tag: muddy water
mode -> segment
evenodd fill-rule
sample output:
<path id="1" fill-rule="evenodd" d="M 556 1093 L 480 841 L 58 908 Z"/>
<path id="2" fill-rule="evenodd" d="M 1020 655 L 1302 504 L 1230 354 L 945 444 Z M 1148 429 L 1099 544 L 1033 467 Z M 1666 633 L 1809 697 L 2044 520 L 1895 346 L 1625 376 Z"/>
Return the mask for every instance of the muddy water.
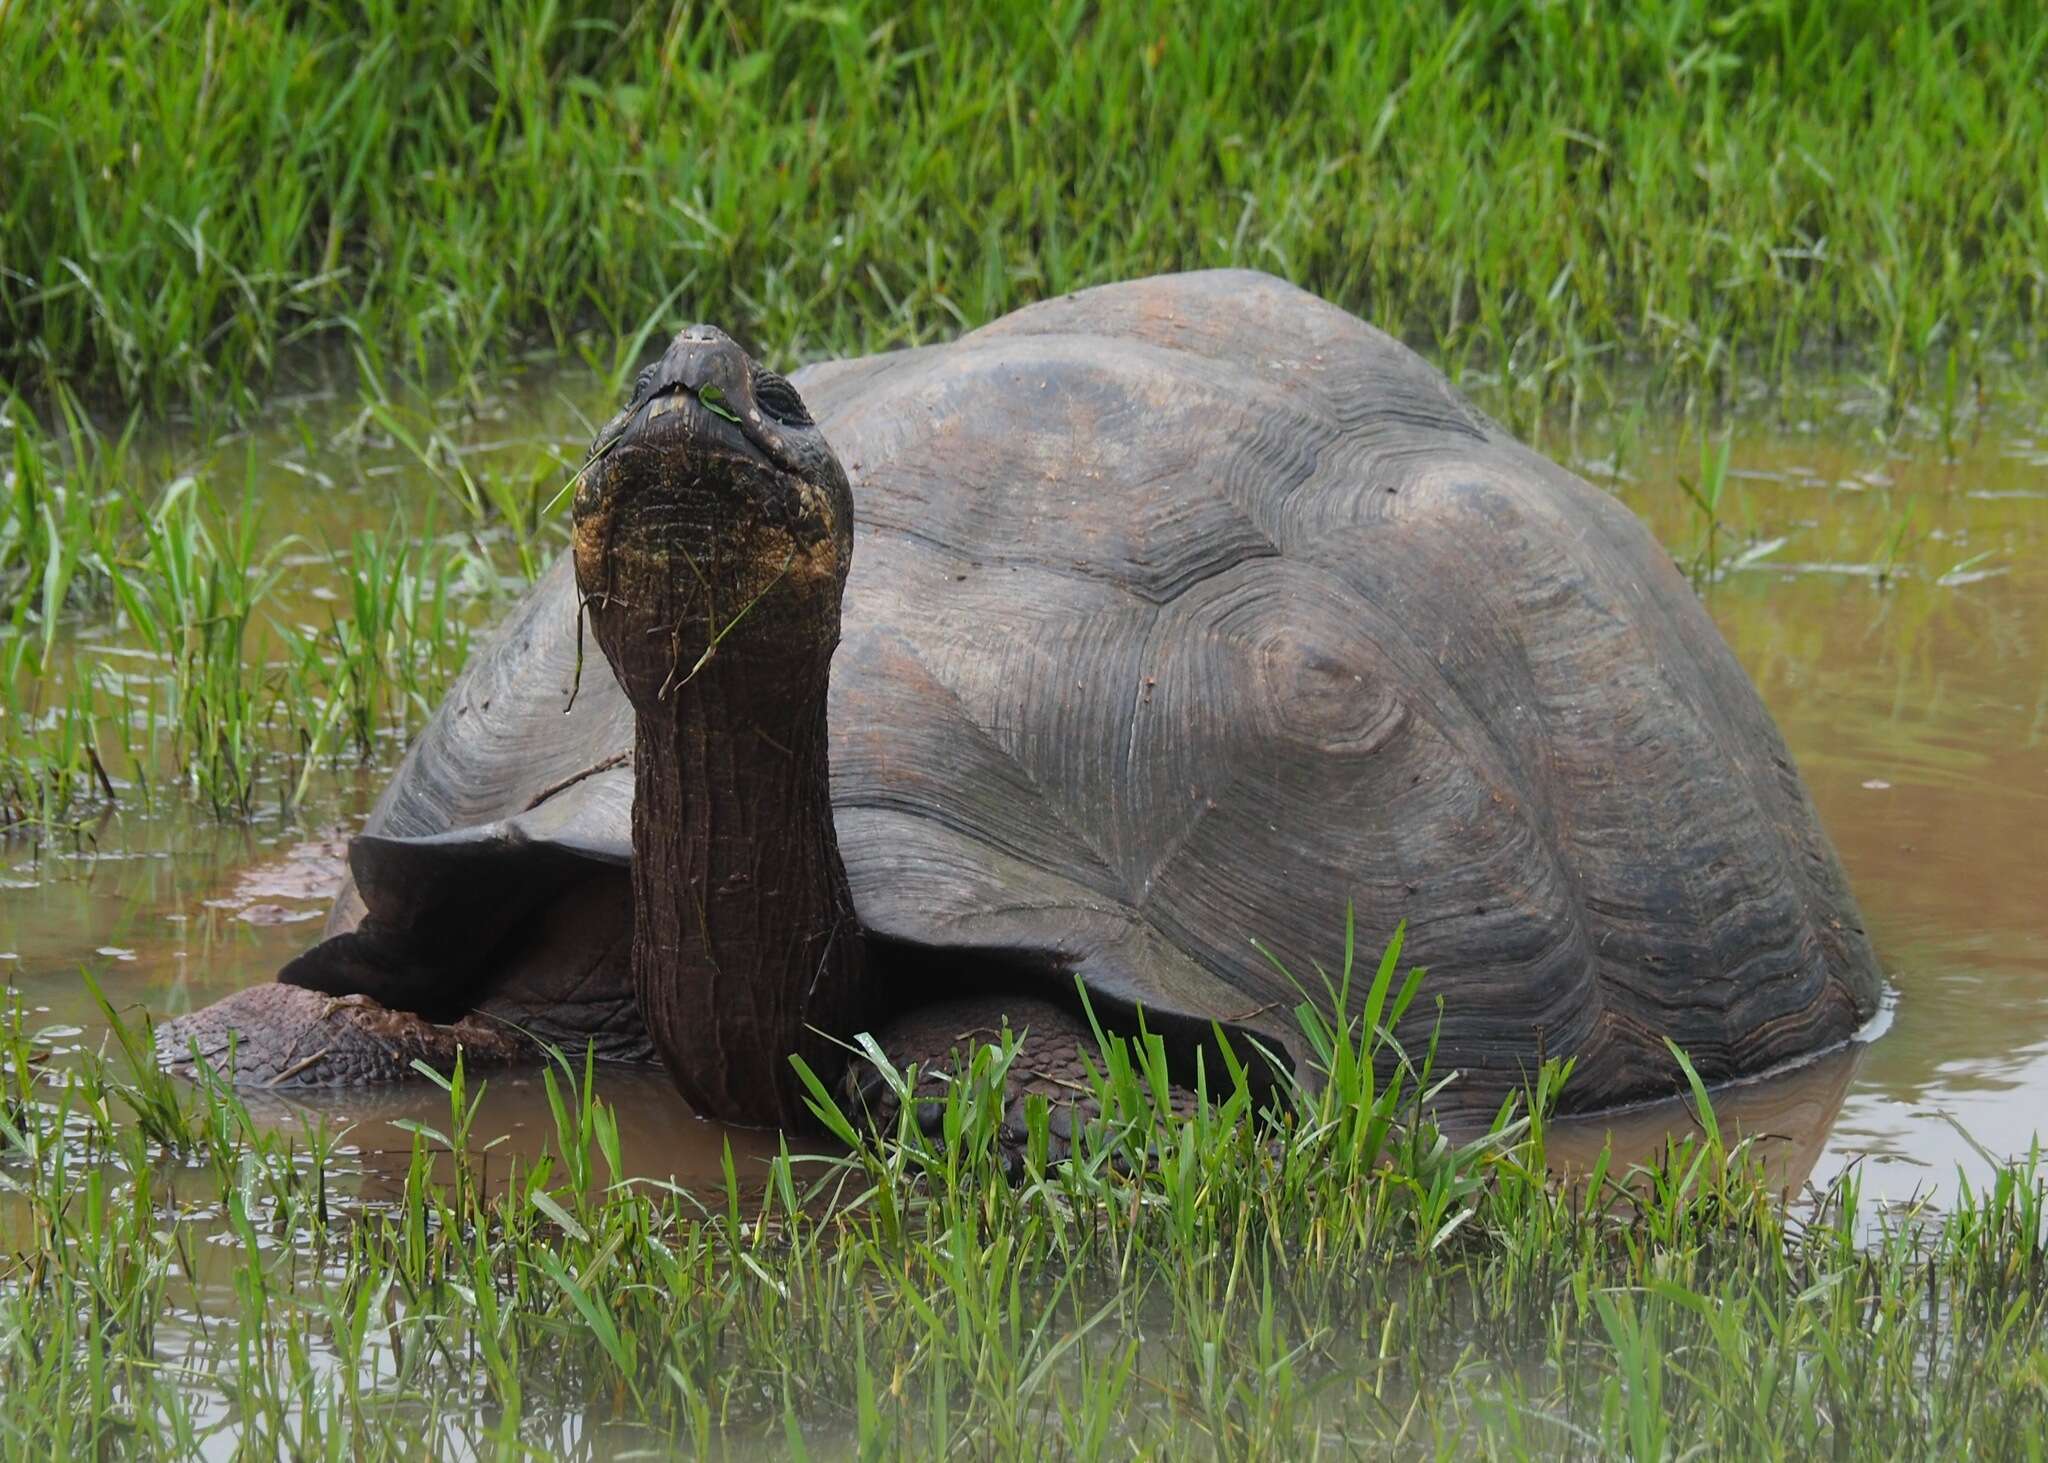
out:
<path id="1" fill-rule="evenodd" d="M 1846 863 L 1895 990 L 1875 1039 L 1799 1072 L 1722 1093 L 1721 1115 L 1762 1136 L 1784 1181 L 1825 1180 L 1856 1164 L 1870 1196 L 1940 1195 L 2048 1129 L 2048 778 L 2048 427 L 2015 408 L 1946 455 L 1927 439 L 1887 447 L 1850 390 L 1820 397 L 1814 421 L 1738 420 L 1711 553 L 1702 516 L 1677 484 L 1702 478 L 1701 445 L 1679 426 L 1590 428 L 1546 447 L 1623 496 L 1683 562 L 1697 563 L 1706 601 L 1784 729 Z M 267 976 L 314 933 L 339 841 L 366 810 L 382 774 L 372 769 L 323 778 L 302 814 L 227 828 L 188 810 L 111 816 L 80 837 L 43 844 L 0 836 L 0 977 L 19 990 L 47 1045 L 62 1052 L 100 1041 L 100 1025 L 77 971 L 92 970 L 117 1006 L 182 1011 Z M 300 534 L 332 542 L 440 491 L 393 454 L 323 447 L 350 411 L 314 402 L 256 444 L 258 460 L 275 464 L 270 508 Z M 657 1075 L 612 1073 L 605 1086 L 627 1122 L 628 1149 L 649 1172 L 714 1184 L 728 1137 L 742 1160 L 769 1151 L 766 1140 L 694 1120 Z M 546 443 L 573 457 L 593 403 L 583 387 L 544 380 L 448 427 L 479 451 L 530 455 Z M 354 1124 L 347 1149 L 373 1192 L 412 1142 L 393 1120 L 444 1116 L 441 1094 L 425 1089 L 340 1096 L 270 1109 L 280 1123 L 312 1116 Z M 494 1077 L 479 1133 L 509 1136 L 511 1153 L 537 1146 L 551 1126 L 536 1080 Z M 1581 1161 L 1612 1133 L 1623 1152 L 1644 1150 L 1687 1119 L 1671 1105 L 1575 1126 L 1558 1135 L 1565 1161 Z M 317 562 L 294 579 L 286 612 L 323 594 Z M 118 653 L 118 627 L 80 641 L 82 655 Z M 479 599 L 480 621 L 504 605 Z"/>

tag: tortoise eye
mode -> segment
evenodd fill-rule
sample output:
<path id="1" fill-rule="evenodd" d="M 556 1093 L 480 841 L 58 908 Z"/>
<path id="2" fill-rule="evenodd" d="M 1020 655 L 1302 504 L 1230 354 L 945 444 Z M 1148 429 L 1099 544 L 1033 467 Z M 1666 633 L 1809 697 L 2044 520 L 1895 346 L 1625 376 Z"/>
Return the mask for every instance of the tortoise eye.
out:
<path id="1" fill-rule="evenodd" d="M 806 426 L 811 424 L 811 419 L 796 389 L 784 378 L 772 372 L 761 371 L 756 374 L 753 385 L 755 399 L 761 409 L 786 426 Z"/>

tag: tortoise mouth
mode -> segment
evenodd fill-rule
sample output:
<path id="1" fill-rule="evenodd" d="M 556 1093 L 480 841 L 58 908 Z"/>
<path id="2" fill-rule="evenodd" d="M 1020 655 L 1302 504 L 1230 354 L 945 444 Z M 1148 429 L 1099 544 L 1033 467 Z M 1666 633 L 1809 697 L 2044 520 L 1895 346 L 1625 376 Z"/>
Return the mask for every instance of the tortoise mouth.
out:
<path id="1" fill-rule="evenodd" d="M 771 424 L 760 425 L 761 412 L 712 385 L 692 386 L 677 381 L 655 384 L 608 423 L 595 441 L 575 495 L 573 517 L 578 538 L 601 518 L 624 517 L 634 525 L 631 534 L 649 548 L 677 548 L 687 554 L 708 548 L 711 540 L 776 528 L 805 542 L 830 532 L 839 517 L 815 465 L 794 455 Z"/>
<path id="2" fill-rule="evenodd" d="M 781 497 L 767 485 L 793 477 L 792 464 L 754 433 L 748 432 L 730 400 L 715 386 L 692 387 L 680 381 L 656 381 L 607 423 L 594 440 L 574 496 L 574 519 L 579 527 L 601 515 L 636 504 L 642 509 L 673 497 L 727 499 L 727 512 L 746 515 L 760 503 Z"/>
<path id="3" fill-rule="evenodd" d="M 702 454 L 756 463 L 768 467 L 785 467 L 756 436 L 747 432 L 737 413 L 714 386 L 695 391 L 679 382 L 652 389 L 643 399 L 629 406 L 602 431 L 591 449 L 592 467 L 612 468 L 614 457 L 632 458 L 647 452 L 668 456 Z"/>

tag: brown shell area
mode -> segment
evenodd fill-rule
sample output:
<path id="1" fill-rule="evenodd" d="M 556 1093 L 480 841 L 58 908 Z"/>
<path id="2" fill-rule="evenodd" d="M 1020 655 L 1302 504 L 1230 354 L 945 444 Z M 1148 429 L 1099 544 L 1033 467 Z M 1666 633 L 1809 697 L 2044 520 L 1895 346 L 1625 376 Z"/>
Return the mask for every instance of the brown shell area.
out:
<path id="1" fill-rule="evenodd" d="M 1492 1101 L 1547 1057 L 1576 1057 L 1571 1103 L 1599 1106 L 1675 1086 L 1667 1034 L 1712 1078 L 1756 1072 L 1846 1039 L 1876 1006 L 1879 972 L 1840 868 L 1774 725 L 1690 589 L 1646 531 L 1610 497 L 1504 436 L 1414 354 L 1339 309 L 1257 273 L 1215 272 L 1110 286 L 1025 309 L 951 345 L 811 368 L 796 380 L 853 481 L 857 531 L 829 712 L 835 818 L 860 920 L 874 934 L 948 952 L 965 989 L 998 968 L 1056 995 L 1076 971 L 1109 999 L 1250 1028 L 1301 1053 L 1291 1009 L 1338 955 L 1347 901 L 1369 952 L 1405 922 L 1408 958 L 1431 971 L 1402 1039 L 1440 1038 L 1439 1063 L 1475 1101 Z M 592 646 L 572 712 L 561 712 L 576 664 L 573 583 L 558 565 L 458 685 L 372 817 L 371 830 L 404 838 L 509 817 L 631 744 L 631 713 Z M 362 907 L 345 889 L 329 929 L 347 928 Z M 1256 939 L 1297 976 L 1298 990 L 1252 947 Z"/>

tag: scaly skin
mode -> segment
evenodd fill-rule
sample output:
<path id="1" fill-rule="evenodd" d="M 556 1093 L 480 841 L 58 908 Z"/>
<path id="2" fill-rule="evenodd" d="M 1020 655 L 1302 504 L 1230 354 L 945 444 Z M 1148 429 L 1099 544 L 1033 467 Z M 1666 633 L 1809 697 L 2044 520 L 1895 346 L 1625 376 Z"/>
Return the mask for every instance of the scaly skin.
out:
<path id="1" fill-rule="evenodd" d="M 1086 1086 L 1080 1051 L 1094 1046 L 1090 1030 L 1050 1003 L 990 993 L 918 1008 L 891 1021 L 872 976 L 834 833 L 825 718 L 829 675 L 852 544 L 852 503 L 843 470 L 801 411 L 779 418 L 758 402 L 753 364 L 722 332 L 699 326 L 682 333 L 600 441 L 575 502 L 575 569 L 592 631 L 635 711 L 633 980 L 642 1015 L 677 1086 L 700 1112 L 729 1121 L 814 1126 L 789 1058 L 795 1052 L 829 1081 L 845 1064 L 844 1037 L 880 1025 L 882 1047 L 897 1064 L 918 1063 L 927 1093 L 970 1040 L 996 1037 L 1007 1017 L 1026 1042 L 1012 1079 L 1006 1142 L 1021 1155 L 1023 1100 L 1044 1095 L 1061 1114 L 1054 1145 L 1063 1153 Z M 856 1107 L 878 1108 L 873 1091 L 855 1086 Z"/>
<path id="2" fill-rule="evenodd" d="M 277 982 L 245 990 L 156 1027 L 159 1060 L 174 1071 L 191 1074 L 193 1046 L 207 1065 L 226 1073 L 232 1040 L 237 1080 L 252 1088 L 327 1088 L 416 1078 L 415 1060 L 447 1072 L 461 1053 L 469 1069 L 541 1061 L 545 1043 L 576 1056 L 592 1045 L 603 1060 L 645 1063 L 653 1057 L 626 980 L 630 928 L 622 874 L 602 868 L 566 884 L 550 884 L 548 898 L 532 902 L 501 894 L 496 901 L 508 909 L 506 932 L 494 943 L 478 935 L 476 983 L 449 996 L 436 988 L 443 1005 L 411 1010 L 406 987 L 379 963 L 379 942 L 357 931 L 326 941 L 287 967 Z"/>

